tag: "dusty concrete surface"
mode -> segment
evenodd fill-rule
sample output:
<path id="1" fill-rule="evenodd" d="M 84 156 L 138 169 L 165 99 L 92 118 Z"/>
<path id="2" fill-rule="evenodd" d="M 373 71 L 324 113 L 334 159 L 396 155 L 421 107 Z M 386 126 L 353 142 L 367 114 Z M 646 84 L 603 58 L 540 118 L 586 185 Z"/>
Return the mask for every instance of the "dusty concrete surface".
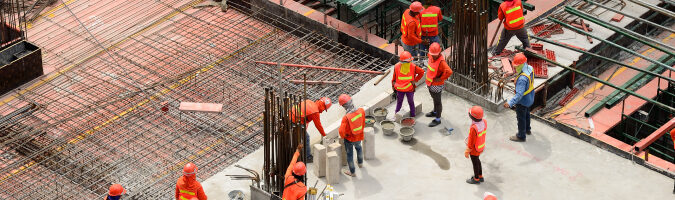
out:
<path id="1" fill-rule="evenodd" d="M 393 137 L 383 136 L 378 126 L 376 130 L 376 159 L 365 161 L 364 168 L 356 169 L 357 177 L 353 179 L 342 174 L 341 183 L 334 186 L 338 192 L 344 193 L 343 199 L 480 199 L 485 191 L 493 192 L 502 199 L 673 199 L 673 180 L 611 153 L 567 135 L 537 121 L 532 121 L 533 135 L 529 136 L 526 143 L 512 143 L 507 138 L 516 132 L 515 112 L 509 110 L 501 113 L 486 112 L 488 127 L 486 149 L 481 158 L 486 182 L 479 185 L 469 185 L 464 181 L 472 175 L 471 161 L 463 156 L 469 123 L 466 110 L 473 104 L 445 92 L 443 98 L 444 108 L 442 124 L 434 129 L 426 126 L 431 119 L 423 116 L 418 117 L 414 143 L 402 143 L 399 136 Z M 232 181 L 223 174 L 246 174 L 243 170 L 237 169 L 232 166 L 203 182 L 205 190 L 210 199 L 227 199 L 226 195 L 230 190 L 239 189 L 248 194 L 249 181 Z M 259 150 L 241 160 L 238 164 L 258 170 L 262 169 L 262 151 Z M 426 87 L 419 87 L 415 97 L 416 101 L 423 101 L 425 113 L 431 110 L 431 102 Z M 308 170 L 310 186 L 317 180 L 312 174 L 312 170 Z M 445 135 L 444 127 L 453 127 L 452 135 Z M 323 189 L 325 179 L 321 177 L 317 187 Z M 393 103 L 388 106 L 393 109 Z"/>

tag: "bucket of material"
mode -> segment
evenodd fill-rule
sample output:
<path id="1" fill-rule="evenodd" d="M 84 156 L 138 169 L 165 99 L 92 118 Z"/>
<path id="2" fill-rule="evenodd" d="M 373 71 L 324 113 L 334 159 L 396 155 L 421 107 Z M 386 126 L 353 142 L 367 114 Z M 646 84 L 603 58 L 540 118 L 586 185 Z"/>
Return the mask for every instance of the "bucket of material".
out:
<path id="1" fill-rule="evenodd" d="M 394 132 L 395 125 L 393 121 L 387 120 L 385 120 L 380 122 L 380 125 L 384 135 L 392 135 Z"/>
<path id="2" fill-rule="evenodd" d="M 416 122 L 415 123 L 415 118 L 411 117 L 407 117 L 402 119 L 400 124 L 401 124 L 402 127 L 412 127 L 414 126 Z"/>
<path id="3" fill-rule="evenodd" d="M 415 130 L 411 127 L 402 127 L 399 132 L 401 133 L 399 133 L 403 140 L 404 141 L 408 142 L 409 141 L 412 139 L 415 132 Z"/>
<path id="4" fill-rule="evenodd" d="M 377 108 L 373 110 L 373 115 L 376 121 L 378 122 L 382 122 L 386 117 L 388 113 L 388 110 L 385 108 Z"/>

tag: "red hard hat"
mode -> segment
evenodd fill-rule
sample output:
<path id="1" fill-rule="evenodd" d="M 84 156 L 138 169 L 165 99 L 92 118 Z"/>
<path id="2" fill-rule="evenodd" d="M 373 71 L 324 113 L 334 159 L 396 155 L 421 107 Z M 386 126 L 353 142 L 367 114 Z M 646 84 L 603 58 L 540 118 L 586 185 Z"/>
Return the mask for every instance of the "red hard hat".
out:
<path id="1" fill-rule="evenodd" d="M 497 200 L 497 197 L 493 194 L 489 192 L 485 192 L 484 195 L 484 200 Z"/>
<path id="2" fill-rule="evenodd" d="M 108 195 L 111 196 L 119 196 L 126 193 L 126 190 L 119 184 L 114 184 L 110 186 Z"/>
<path id="3" fill-rule="evenodd" d="M 301 176 L 305 174 L 306 172 L 306 167 L 304 163 L 302 162 L 298 162 L 294 165 L 292 173 L 293 172 L 296 175 Z"/>
<path id="4" fill-rule="evenodd" d="M 439 55 L 441 52 L 441 48 L 439 43 L 435 42 L 431 44 L 429 48 L 429 54 L 433 56 Z"/>
<path id="5" fill-rule="evenodd" d="M 473 118 L 478 119 L 482 119 L 483 117 L 483 113 L 484 113 L 483 109 L 479 106 L 472 106 L 474 107 L 470 108 L 469 113 Z"/>
<path id="6" fill-rule="evenodd" d="M 326 110 L 330 108 L 332 104 L 331 100 L 329 100 L 331 99 L 327 97 L 324 97 L 320 98 L 320 101 L 324 103 L 325 107 Z"/>
<path id="7" fill-rule="evenodd" d="M 184 166 L 183 171 L 183 175 L 186 176 L 192 176 L 196 175 L 197 170 L 197 166 L 195 164 L 191 163 L 188 163 Z"/>
<path id="8" fill-rule="evenodd" d="M 527 60 L 526 56 L 522 53 L 519 53 L 515 55 L 513 62 L 513 64 L 517 66 L 518 65 L 520 65 L 526 62 Z"/>
<path id="9" fill-rule="evenodd" d="M 414 12 L 420 12 L 424 10 L 424 8 L 422 4 L 418 1 L 414 1 L 416 2 L 411 3 L 409 9 Z"/>
<path id="10" fill-rule="evenodd" d="M 345 94 L 341 94 L 339 97 L 339 103 L 341 106 L 350 101 L 351 99 L 351 97 L 349 95 Z"/>
<path id="11" fill-rule="evenodd" d="M 400 53 L 399 58 L 400 56 L 400 61 L 405 62 L 411 62 L 412 60 L 412 56 L 409 51 L 404 51 Z"/>

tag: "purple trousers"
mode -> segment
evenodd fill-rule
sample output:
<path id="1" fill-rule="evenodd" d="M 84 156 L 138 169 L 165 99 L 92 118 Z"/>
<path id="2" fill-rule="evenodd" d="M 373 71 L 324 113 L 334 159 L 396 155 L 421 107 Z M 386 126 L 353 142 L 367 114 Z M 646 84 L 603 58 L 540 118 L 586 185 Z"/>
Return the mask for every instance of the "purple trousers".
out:
<path id="1" fill-rule="evenodd" d="M 396 106 L 395 113 L 399 112 L 401 108 L 404 96 L 406 98 L 407 98 L 410 110 L 410 115 L 411 117 L 415 117 L 415 113 L 414 96 L 414 91 L 412 92 L 402 92 L 396 91 L 397 95 L 397 102 Z"/>

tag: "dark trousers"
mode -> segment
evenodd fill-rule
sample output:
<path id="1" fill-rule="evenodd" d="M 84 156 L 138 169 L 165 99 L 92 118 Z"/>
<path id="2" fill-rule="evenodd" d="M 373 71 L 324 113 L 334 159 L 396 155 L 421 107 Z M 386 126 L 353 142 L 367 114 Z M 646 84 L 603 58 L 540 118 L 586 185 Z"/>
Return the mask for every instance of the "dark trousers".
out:
<path id="1" fill-rule="evenodd" d="M 518 130 L 517 137 L 521 139 L 525 139 L 526 137 L 526 132 L 531 130 L 530 123 L 530 118 L 531 120 L 530 114 L 529 107 L 524 106 L 519 104 L 516 104 L 516 109 Z"/>
<path id="2" fill-rule="evenodd" d="M 414 102 L 414 91 L 412 92 L 400 92 L 396 91 L 397 95 L 397 102 L 396 106 L 395 113 L 398 113 L 400 111 L 404 97 L 407 98 L 407 101 L 409 105 L 410 111 L 410 117 L 415 117 L 415 111 L 416 113 Z"/>
<path id="3" fill-rule="evenodd" d="M 479 158 L 479 156 L 470 155 L 471 160 L 473 165 L 474 174 L 474 178 L 481 178 L 482 176 L 482 169 L 481 162 Z"/>
<path id="4" fill-rule="evenodd" d="M 529 38 L 527 31 L 524 27 L 520 29 L 516 30 L 509 30 L 503 29 L 500 38 L 496 47 L 493 51 L 493 55 L 497 55 L 501 53 L 508 43 L 511 38 L 515 35 L 522 43 L 523 47 L 526 48 L 530 47 Z"/>
<path id="5" fill-rule="evenodd" d="M 433 101 L 433 107 L 434 105 L 433 111 L 436 115 L 436 118 L 441 118 L 442 107 L 441 96 L 442 92 L 439 92 L 437 93 L 429 91 Z"/>

